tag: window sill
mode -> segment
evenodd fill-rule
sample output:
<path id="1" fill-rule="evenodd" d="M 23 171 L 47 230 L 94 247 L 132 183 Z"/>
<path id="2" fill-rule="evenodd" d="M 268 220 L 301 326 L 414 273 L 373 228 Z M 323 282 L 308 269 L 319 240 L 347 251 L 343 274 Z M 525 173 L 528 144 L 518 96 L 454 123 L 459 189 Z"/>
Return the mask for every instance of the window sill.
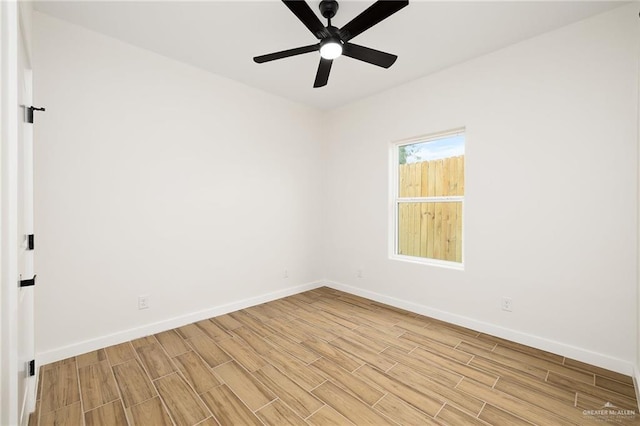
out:
<path id="1" fill-rule="evenodd" d="M 390 259 L 393 260 L 424 265 L 427 266 L 434 266 L 449 269 L 464 271 L 464 263 L 453 262 L 434 259 L 421 258 L 412 256 L 407 256 L 394 254 L 389 256 Z"/>

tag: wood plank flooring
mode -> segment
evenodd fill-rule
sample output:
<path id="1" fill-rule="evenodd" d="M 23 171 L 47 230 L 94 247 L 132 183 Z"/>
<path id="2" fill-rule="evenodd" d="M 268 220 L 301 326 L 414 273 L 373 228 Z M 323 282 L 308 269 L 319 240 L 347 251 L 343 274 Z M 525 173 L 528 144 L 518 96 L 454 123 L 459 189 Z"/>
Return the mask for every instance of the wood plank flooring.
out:
<path id="1" fill-rule="evenodd" d="M 40 368 L 36 411 L 30 416 L 30 426 L 69 425 L 178 425 L 388 425 L 577 425 L 608 422 L 640 425 L 640 416 L 623 411 L 621 416 L 585 414 L 585 410 L 610 409 L 639 411 L 631 378 L 614 372 L 330 289 L 321 288 L 53 363 Z"/>

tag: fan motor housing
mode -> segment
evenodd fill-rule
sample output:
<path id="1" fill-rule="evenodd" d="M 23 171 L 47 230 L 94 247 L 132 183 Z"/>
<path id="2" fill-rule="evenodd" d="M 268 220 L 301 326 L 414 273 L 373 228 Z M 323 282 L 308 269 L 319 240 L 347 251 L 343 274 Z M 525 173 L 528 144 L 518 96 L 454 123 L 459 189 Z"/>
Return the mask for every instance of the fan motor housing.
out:
<path id="1" fill-rule="evenodd" d="M 319 9 L 323 17 L 327 19 L 332 19 L 336 14 L 338 10 L 339 6 L 337 1 L 333 0 L 322 0 L 319 5 Z"/>

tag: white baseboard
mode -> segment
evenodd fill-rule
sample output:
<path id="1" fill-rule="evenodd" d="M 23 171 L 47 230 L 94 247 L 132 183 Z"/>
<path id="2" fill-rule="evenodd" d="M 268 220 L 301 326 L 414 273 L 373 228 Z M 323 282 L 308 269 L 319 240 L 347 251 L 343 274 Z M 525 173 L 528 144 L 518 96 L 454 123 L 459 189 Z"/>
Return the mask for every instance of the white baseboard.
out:
<path id="1" fill-rule="evenodd" d="M 554 353 L 624 374 L 633 376 L 640 402 L 640 371 L 630 362 L 563 343 L 455 314 L 352 286 L 332 281 L 318 281 L 284 289 L 196 312 L 76 343 L 37 354 L 36 359 L 39 366 L 102 348 L 178 327 L 205 319 L 221 315 L 313 289 L 323 286 L 329 287 L 420 314 L 536 348 Z"/>
<path id="2" fill-rule="evenodd" d="M 318 281 L 287 288 L 273 292 L 214 307 L 196 312 L 183 315 L 165 320 L 83 341 L 37 354 L 36 359 L 38 365 L 43 365 L 113 345 L 186 325 L 191 323 L 236 311 L 267 302 L 324 286 L 324 282 Z"/>
<path id="3" fill-rule="evenodd" d="M 576 360 L 631 376 L 635 374 L 635 379 L 639 379 L 637 370 L 634 373 L 634 365 L 627 361 L 560 342 L 533 335 L 460 315 L 454 314 L 427 306 L 388 296 L 337 282 L 327 281 L 323 284 L 329 287 L 342 291 L 430 317 L 475 330 L 484 333 L 571 358 Z"/>

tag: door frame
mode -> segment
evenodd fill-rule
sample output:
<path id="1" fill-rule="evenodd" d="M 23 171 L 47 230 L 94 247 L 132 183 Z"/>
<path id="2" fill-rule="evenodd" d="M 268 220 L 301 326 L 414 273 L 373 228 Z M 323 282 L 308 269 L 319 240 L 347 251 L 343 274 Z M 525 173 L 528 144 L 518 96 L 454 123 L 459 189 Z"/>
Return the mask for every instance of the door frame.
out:
<path id="1" fill-rule="evenodd" d="M 18 425 L 18 400 L 17 329 L 16 314 L 18 291 L 16 279 L 18 275 L 17 252 L 17 206 L 18 174 L 17 143 L 18 103 L 17 85 L 18 4 L 14 1 L 0 1 L 1 77 L 1 116 L 0 183 L 0 209 L 1 215 L 0 238 L 0 272 L 1 286 L 0 290 L 1 316 L 1 357 L 0 424 Z"/>

